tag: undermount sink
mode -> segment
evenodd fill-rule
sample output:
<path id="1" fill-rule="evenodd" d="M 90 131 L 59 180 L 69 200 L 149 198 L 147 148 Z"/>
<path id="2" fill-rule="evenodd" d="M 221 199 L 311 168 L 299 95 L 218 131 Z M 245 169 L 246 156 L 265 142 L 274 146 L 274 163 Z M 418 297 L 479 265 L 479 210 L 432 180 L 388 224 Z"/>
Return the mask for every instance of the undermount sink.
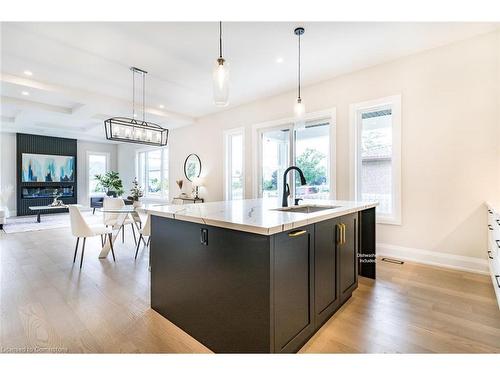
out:
<path id="1" fill-rule="evenodd" d="M 312 213 L 325 210 L 333 209 L 341 207 L 342 206 L 330 206 L 310 205 L 301 205 L 297 206 L 286 207 L 278 208 L 272 210 L 288 212 L 301 213 Z"/>

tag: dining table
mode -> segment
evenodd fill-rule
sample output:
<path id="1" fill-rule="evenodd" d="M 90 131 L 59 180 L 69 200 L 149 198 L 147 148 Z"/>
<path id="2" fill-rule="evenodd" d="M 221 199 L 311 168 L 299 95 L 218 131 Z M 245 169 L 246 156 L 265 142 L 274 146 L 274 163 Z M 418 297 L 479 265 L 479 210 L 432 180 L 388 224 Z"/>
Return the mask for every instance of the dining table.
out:
<path id="1" fill-rule="evenodd" d="M 114 244 L 118 235 L 124 224 L 125 220 L 129 217 L 131 218 L 139 233 L 141 220 L 139 214 L 140 208 L 129 205 L 118 208 L 99 208 L 98 210 L 104 214 L 117 214 L 117 218 L 115 223 L 112 227 L 113 233 L 112 238 L 113 244 Z M 110 242 L 106 240 L 100 252 L 98 257 L 102 259 L 107 257 L 110 251 Z M 141 238 L 145 246 L 146 244 L 144 238 Z"/>

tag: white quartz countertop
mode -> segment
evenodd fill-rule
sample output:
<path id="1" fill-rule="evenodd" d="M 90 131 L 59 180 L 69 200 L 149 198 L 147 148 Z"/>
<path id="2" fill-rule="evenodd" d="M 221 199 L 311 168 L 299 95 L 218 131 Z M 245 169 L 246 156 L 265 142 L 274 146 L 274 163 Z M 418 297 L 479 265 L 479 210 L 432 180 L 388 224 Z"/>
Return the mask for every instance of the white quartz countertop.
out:
<path id="1" fill-rule="evenodd" d="M 245 200 L 222 201 L 180 205 L 144 205 L 141 210 L 153 215 L 214 226 L 266 235 L 270 235 L 306 225 L 341 216 L 377 206 L 377 202 L 323 200 L 303 200 L 300 205 L 331 206 L 338 206 L 340 207 L 309 213 L 304 213 L 280 211 L 273 210 L 282 207 L 278 199 L 250 199 Z"/>

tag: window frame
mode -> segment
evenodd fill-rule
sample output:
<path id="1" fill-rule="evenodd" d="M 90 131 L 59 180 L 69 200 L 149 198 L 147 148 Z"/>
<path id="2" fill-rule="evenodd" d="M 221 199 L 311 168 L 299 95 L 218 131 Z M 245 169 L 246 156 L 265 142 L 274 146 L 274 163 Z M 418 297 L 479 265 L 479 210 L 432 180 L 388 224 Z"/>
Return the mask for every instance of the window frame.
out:
<path id="1" fill-rule="evenodd" d="M 402 225 L 401 183 L 401 95 L 393 95 L 387 97 L 356 103 L 350 105 L 350 184 L 351 199 L 356 200 L 360 200 L 361 153 L 361 128 L 362 124 L 361 117 L 362 113 L 390 107 L 392 111 L 392 155 L 391 159 L 392 181 L 392 201 L 393 213 L 389 215 L 377 213 L 376 221 L 381 224 Z"/>
<path id="2" fill-rule="evenodd" d="M 232 200 L 232 177 L 231 173 L 232 169 L 232 159 L 231 138 L 236 135 L 241 135 L 242 137 L 242 199 L 246 198 L 245 192 L 246 192 L 245 186 L 246 184 L 245 161 L 245 127 L 240 127 L 223 131 L 224 142 L 223 153 L 224 151 L 223 164 L 223 177 L 224 181 L 223 192 L 225 201 Z"/>
<path id="3" fill-rule="evenodd" d="M 170 182 L 169 178 L 170 168 L 170 158 L 168 145 L 163 147 L 145 148 L 136 150 L 135 165 L 135 175 L 138 180 L 140 185 L 142 184 L 140 177 L 140 154 L 143 153 L 145 154 L 145 172 L 144 186 L 141 186 L 144 192 L 143 199 L 162 200 L 169 200 L 170 191 Z M 147 153 L 157 151 L 160 150 L 161 154 L 160 181 L 164 181 L 165 176 L 168 182 L 168 188 L 164 190 L 162 189 L 160 190 L 160 194 L 148 193 L 147 185 L 149 178 L 148 157 Z M 166 176 L 165 175 L 165 165 L 164 167 L 165 152 L 167 157 Z"/>
<path id="4" fill-rule="evenodd" d="M 253 180 L 252 193 L 252 198 L 262 198 L 263 195 L 261 182 L 262 178 L 262 133 L 266 131 L 289 128 L 290 130 L 290 156 L 291 160 L 295 160 L 296 156 L 295 133 L 295 129 L 300 128 L 302 124 L 298 124 L 293 117 L 283 119 L 255 124 L 252 127 L 253 172 L 252 173 Z M 329 200 L 335 200 L 337 193 L 336 179 L 337 175 L 336 140 L 336 107 L 329 109 L 305 114 L 302 122 L 329 121 L 329 151 L 327 164 L 329 167 L 329 187 L 330 191 L 329 196 Z M 291 195 L 295 196 L 295 188 L 294 183 L 289 174 Z"/>
<path id="5" fill-rule="evenodd" d="M 101 194 L 99 193 L 90 191 L 90 176 L 89 174 L 90 160 L 89 160 L 91 155 L 104 156 L 106 157 L 106 164 L 105 173 L 109 172 L 111 170 L 110 167 L 110 154 L 109 152 L 105 152 L 93 151 L 88 150 L 87 152 L 86 150 L 86 185 L 87 197 L 87 201 L 90 201 L 90 197 L 94 196 L 91 194 Z M 106 193 L 101 193 L 104 194 Z"/>

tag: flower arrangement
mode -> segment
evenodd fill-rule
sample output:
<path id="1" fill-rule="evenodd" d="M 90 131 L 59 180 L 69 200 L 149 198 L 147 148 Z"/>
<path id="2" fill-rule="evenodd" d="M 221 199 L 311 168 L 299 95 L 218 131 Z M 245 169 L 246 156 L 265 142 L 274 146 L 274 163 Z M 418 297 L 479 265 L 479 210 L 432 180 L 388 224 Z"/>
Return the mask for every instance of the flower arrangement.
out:
<path id="1" fill-rule="evenodd" d="M 127 198 L 135 202 L 139 201 L 139 197 L 143 197 L 143 190 L 139 185 L 136 177 L 133 181 L 132 184 L 132 188 L 130 189 L 131 195 Z"/>

